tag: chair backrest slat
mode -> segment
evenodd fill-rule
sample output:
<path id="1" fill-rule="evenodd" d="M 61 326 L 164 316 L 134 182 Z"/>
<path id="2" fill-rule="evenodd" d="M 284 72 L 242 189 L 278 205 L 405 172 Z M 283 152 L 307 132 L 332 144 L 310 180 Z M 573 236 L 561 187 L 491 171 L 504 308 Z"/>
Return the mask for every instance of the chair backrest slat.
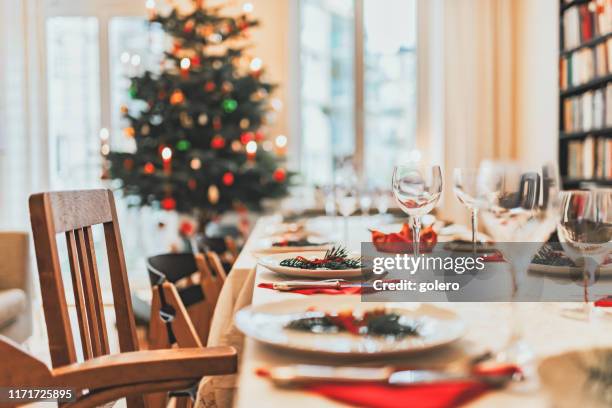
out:
<path id="1" fill-rule="evenodd" d="M 84 359 L 90 359 L 93 355 L 90 334 L 91 329 L 88 323 L 88 315 L 86 307 L 86 303 L 83 286 L 82 277 L 79 266 L 79 260 L 77 254 L 77 249 L 75 231 L 65 231 L 68 254 L 76 309 L 79 329 L 81 340 Z"/>
<path id="2" fill-rule="evenodd" d="M 99 280 L 94 245 L 91 227 L 87 227 L 83 229 L 86 252 L 88 255 L 89 268 L 92 278 L 93 302 L 95 309 L 95 314 L 97 317 L 100 336 L 101 354 L 109 354 L 110 350 L 107 332 L 104 310 L 103 302 Z"/>
<path id="3" fill-rule="evenodd" d="M 109 353 L 109 345 L 91 225 L 103 225 L 120 348 L 121 352 L 137 351 L 138 347 L 127 274 L 113 194 L 110 190 L 87 190 L 83 191 L 53 192 L 37 194 L 30 197 L 30 212 L 44 307 L 53 366 L 57 367 L 75 362 L 76 355 L 58 256 L 56 234 L 65 232 L 78 321 L 84 358 L 87 359 Z"/>

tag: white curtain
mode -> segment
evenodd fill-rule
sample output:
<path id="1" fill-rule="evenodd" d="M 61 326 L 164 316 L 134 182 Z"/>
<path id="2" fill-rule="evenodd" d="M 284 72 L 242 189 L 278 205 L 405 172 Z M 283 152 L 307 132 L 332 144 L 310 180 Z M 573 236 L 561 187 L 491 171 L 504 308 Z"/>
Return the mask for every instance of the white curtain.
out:
<path id="1" fill-rule="evenodd" d="M 445 217 L 460 222 L 467 221 L 467 212 L 452 195 L 452 170 L 459 167 L 477 167 L 481 160 L 488 158 L 510 159 L 516 157 L 515 112 L 514 108 L 515 94 L 514 49 L 514 23 L 515 17 L 514 2 L 510 0 L 445 0 L 444 5 L 445 32 L 444 37 L 444 94 L 445 148 L 444 159 L 445 167 L 446 197 L 442 210 Z"/>
<path id="2" fill-rule="evenodd" d="M 42 80 L 43 69 L 42 62 L 44 23 L 40 15 L 42 8 L 41 0 L 2 0 L 0 4 L 0 87 L 0 164 L 0 228 L 28 230 L 29 226 L 27 206 L 27 197 L 33 191 L 44 188 L 46 181 L 47 166 L 46 149 L 44 104 L 46 89 Z"/>

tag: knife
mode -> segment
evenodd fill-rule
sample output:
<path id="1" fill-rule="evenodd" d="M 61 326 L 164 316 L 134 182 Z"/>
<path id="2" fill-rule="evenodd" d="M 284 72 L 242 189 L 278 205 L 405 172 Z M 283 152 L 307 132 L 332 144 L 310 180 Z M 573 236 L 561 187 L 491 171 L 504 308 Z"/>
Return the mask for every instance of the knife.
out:
<path id="1" fill-rule="evenodd" d="M 319 382 L 378 382 L 401 386 L 409 385 L 428 384 L 447 381 L 464 381 L 469 380 L 482 382 L 495 387 L 502 386 L 514 378 L 517 372 L 516 367 L 504 366 L 499 366 L 485 370 L 464 371 L 430 370 L 413 369 L 409 370 L 396 370 L 393 366 L 375 367 L 338 367 L 319 365 L 303 365 L 278 366 L 267 370 L 268 376 L 276 385 L 287 387 Z"/>

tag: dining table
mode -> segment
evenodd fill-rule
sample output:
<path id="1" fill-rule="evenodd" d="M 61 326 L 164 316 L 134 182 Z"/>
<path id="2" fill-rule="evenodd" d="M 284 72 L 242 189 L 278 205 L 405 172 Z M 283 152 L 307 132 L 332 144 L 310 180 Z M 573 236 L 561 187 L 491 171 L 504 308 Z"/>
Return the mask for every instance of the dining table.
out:
<path id="1" fill-rule="evenodd" d="M 268 407 L 299 408 L 347 406 L 314 393 L 297 388 L 278 388 L 266 377 L 258 375 L 258 371 L 276 366 L 299 364 L 352 365 L 361 364 L 361 360 L 341 359 L 291 351 L 263 344 L 251 338 L 245 338 L 235 326 L 233 320 L 235 313 L 244 307 L 306 296 L 301 294 L 280 291 L 259 287 L 259 283 L 280 282 L 290 279 L 257 265 L 258 257 L 257 252 L 272 233 L 280 228 L 282 221 L 278 216 L 265 216 L 259 218 L 230 272 L 216 307 L 208 345 L 234 345 L 239 351 L 239 371 L 237 375 L 218 378 L 200 385 L 199 406 L 214 406 L 206 402 L 216 397 L 216 406 L 233 406 L 239 408 Z M 505 343 L 509 334 L 510 304 L 506 302 L 447 302 L 435 303 L 439 307 L 452 310 L 465 322 L 467 329 L 464 336 L 452 344 L 415 354 L 367 362 L 371 365 L 411 365 L 425 368 L 468 358 L 488 350 L 499 350 Z M 612 337 L 605 334 L 601 325 L 564 317 L 559 311 L 560 305 L 550 302 L 523 302 L 515 308 L 514 317 L 519 320 L 525 340 L 532 350 L 535 364 L 548 357 L 571 350 L 612 346 Z M 369 228 L 391 222 L 388 218 L 373 216 L 354 216 L 349 218 L 347 238 L 343 236 L 344 220 L 340 217 L 321 216 L 307 219 L 305 228 L 323 236 L 344 243 L 351 251 L 359 251 L 361 242 L 371 241 Z M 465 405 L 469 407 L 551 407 L 550 394 L 538 385 L 537 378 L 528 389 L 517 390 L 512 387 L 491 391 Z"/>

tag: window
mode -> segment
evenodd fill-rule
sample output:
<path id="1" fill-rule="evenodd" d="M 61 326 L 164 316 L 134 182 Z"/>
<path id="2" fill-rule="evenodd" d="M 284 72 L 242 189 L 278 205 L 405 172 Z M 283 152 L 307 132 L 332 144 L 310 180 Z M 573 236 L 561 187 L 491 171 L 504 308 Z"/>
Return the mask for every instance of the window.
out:
<path id="1" fill-rule="evenodd" d="M 332 182 L 336 163 L 347 156 L 354 156 L 357 167 L 361 169 L 364 182 L 373 187 L 387 185 L 394 163 L 405 160 L 408 153 L 415 147 L 417 79 L 416 35 L 417 31 L 416 6 L 417 0 L 386 0 L 383 7 L 377 0 L 300 0 L 300 32 L 299 36 L 301 73 L 300 110 L 302 124 L 300 153 L 301 169 L 308 183 L 327 184 Z"/>

